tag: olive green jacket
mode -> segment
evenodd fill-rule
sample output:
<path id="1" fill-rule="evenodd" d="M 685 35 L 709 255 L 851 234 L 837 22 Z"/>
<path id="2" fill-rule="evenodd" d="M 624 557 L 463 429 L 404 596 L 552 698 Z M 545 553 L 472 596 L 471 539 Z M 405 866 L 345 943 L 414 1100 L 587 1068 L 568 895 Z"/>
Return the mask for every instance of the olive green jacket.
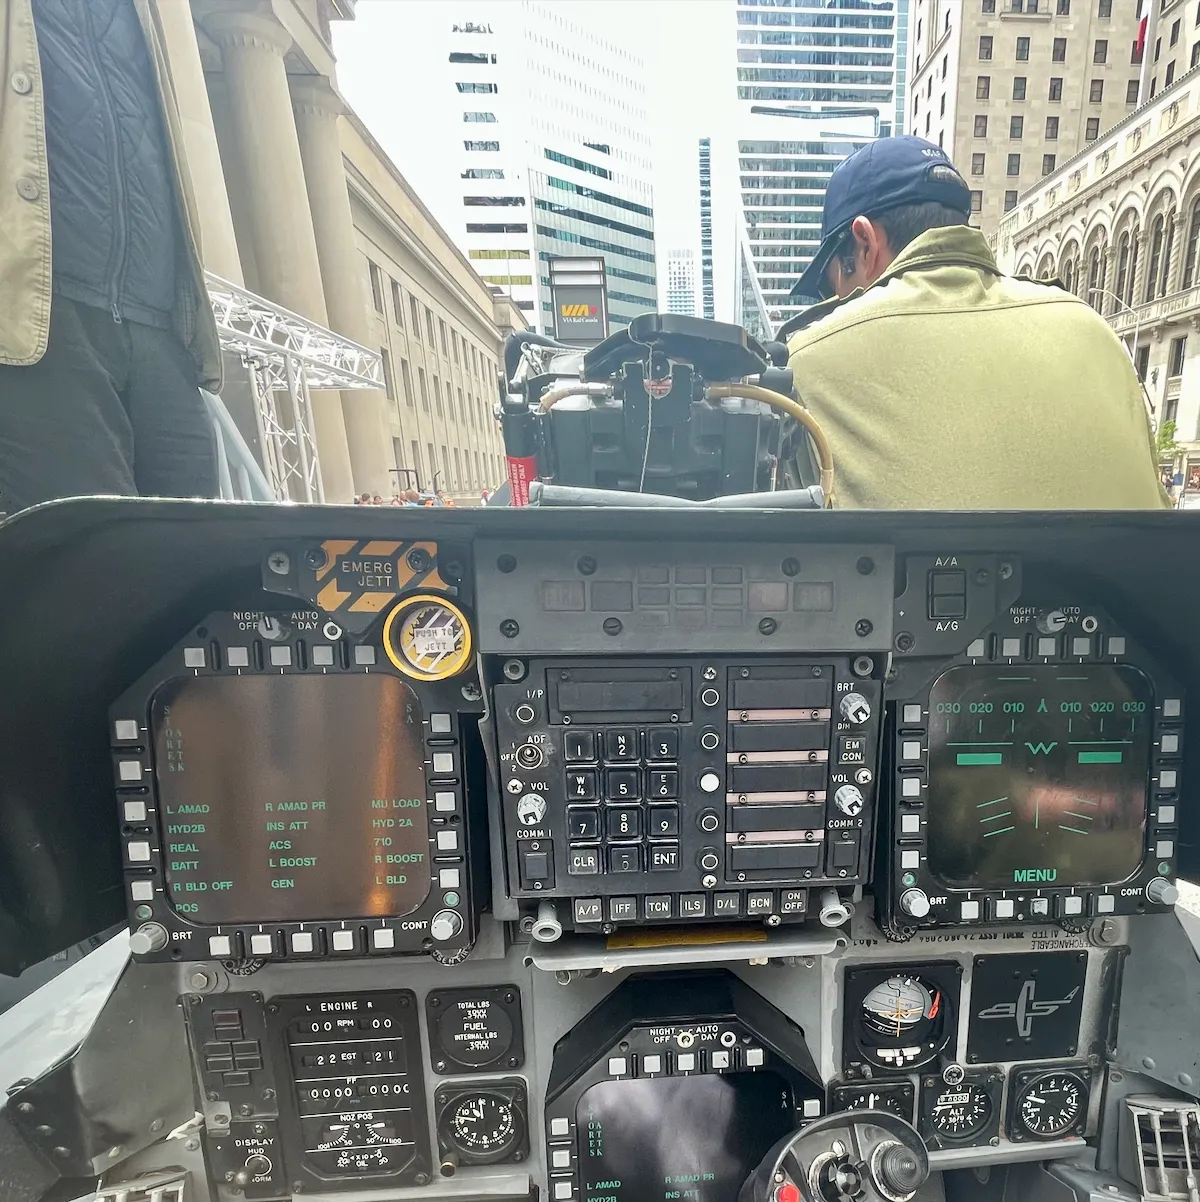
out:
<path id="1" fill-rule="evenodd" d="M 0 0 L 0 63 L 4 64 L 0 85 L 0 365 L 28 366 L 39 361 L 47 348 L 52 298 L 52 250 L 49 184 L 40 65 L 31 0 Z M 176 169 L 177 207 L 183 243 L 174 314 L 175 327 L 196 362 L 198 384 L 217 392 L 221 381 L 221 357 L 216 326 L 205 285 L 198 242 L 199 221 L 183 151 L 182 127 L 170 79 L 155 0 L 134 0 L 157 76 L 166 137 Z"/>
<path id="2" fill-rule="evenodd" d="M 1059 287 L 1002 275 L 980 231 L 962 226 L 929 230 L 906 247 L 877 282 L 845 299 L 813 307 L 785 326 L 797 395 L 818 419 L 830 441 L 836 465 L 835 497 L 838 507 L 902 509 L 1152 509 L 1165 505 L 1142 391 L 1125 348 L 1101 317 L 1080 299 Z"/>

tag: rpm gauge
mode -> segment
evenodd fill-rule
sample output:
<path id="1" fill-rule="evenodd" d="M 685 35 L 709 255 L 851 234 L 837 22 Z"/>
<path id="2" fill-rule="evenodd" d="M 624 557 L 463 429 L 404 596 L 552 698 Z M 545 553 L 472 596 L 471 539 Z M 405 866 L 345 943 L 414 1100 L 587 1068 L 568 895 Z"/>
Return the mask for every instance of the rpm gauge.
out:
<path id="1" fill-rule="evenodd" d="M 1039 1140 L 1051 1140 L 1075 1133 L 1086 1114 L 1088 1091 L 1086 1083 L 1074 1072 L 1051 1071 L 1036 1075 L 1019 1089 L 1013 1108 L 1014 1135 Z"/>
<path id="2" fill-rule="evenodd" d="M 992 1117 L 994 1108 L 991 1096 L 982 1086 L 968 1082 L 963 1082 L 958 1085 L 946 1087 L 934 1097 L 927 1118 L 929 1126 L 936 1135 L 946 1141 L 961 1142 L 974 1138 L 987 1127 Z"/>

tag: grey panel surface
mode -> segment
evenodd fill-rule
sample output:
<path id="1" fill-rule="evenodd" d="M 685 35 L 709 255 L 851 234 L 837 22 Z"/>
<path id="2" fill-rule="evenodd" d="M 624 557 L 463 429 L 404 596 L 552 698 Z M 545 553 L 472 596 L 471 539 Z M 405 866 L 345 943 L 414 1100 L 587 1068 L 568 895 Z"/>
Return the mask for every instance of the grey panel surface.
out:
<path id="1" fill-rule="evenodd" d="M 751 546 L 724 544 L 719 551 L 679 545 L 589 540 L 568 541 L 480 539 L 476 545 L 478 637 L 481 651 L 497 653 L 774 652 L 887 650 L 892 643 L 893 548 L 878 544 L 763 543 Z M 501 625 L 516 621 L 517 630 L 510 638 L 501 632 Z"/>

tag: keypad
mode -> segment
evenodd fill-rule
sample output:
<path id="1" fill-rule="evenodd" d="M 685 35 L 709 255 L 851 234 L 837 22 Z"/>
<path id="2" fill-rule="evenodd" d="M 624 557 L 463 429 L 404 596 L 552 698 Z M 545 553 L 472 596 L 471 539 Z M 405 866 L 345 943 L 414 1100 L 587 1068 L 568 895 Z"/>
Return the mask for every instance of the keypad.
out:
<path id="1" fill-rule="evenodd" d="M 680 731 L 672 727 L 642 731 L 631 727 L 612 727 L 601 731 L 574 729 L 563 732 L 564 790 L 567 802 L 568 874 L 574 876 L 678 871 L 680 864 L 679 769 Z"/>

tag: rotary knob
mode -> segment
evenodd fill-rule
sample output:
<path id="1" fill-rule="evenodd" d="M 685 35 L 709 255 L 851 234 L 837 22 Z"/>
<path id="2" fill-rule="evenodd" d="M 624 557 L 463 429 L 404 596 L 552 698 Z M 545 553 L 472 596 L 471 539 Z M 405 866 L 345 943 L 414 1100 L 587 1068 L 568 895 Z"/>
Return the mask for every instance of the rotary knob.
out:
<path id="1" fill-rule="evenodd" d="M 900 909 L 906 914 L 915 918 L 924 918 L 930 911 L 930 905 L 928 897 L 923 890 L 915 888 L 905 889 L 899 900 Z"/>
<path id="2" fill-rule="evenodd" d="M 850 817 L 856 817 L 861 813 L 864 803 L 863 795 L 859 788 L 851 784 L 845 784 L 838 788 L 834 795 L 834 801 L 837 808 L 844 814 Z"/>
<path id="3" fill-rule="evenodd" d="M 160 924 L 152 922 L 144 924 L 131 934 L 129 943 L 130 951 L 135 955 L 144 955 L 160 951 L 167 946 L 169 938 L 167 930 Z"/>
<path id="4" fill-rule="evenodd" d="M 872 712 L 870 704 L 862 694 L 855 692 L 851 692 L 843 696 L 839 705 L 839 711 L 844 718 L 855 724 L 862 724 L 870 718 Z"/>
<path id="5" fill-rule="evenodd" d="M 450 910 L 442 910 L 433 916 L 430 926 L 430 935 L 435 941 L 442 942 L 448 941 L 460 933 L 463 927 L 463 920 L 457 912 Z"/>
<path id="6" fill-rule="evenodd" d="M 1148 899 L 1152 904 L 1173 905 L 1178 901 L 1179 893 L 1177 886 L 1168 879 L 1161 877 L 1156 877 L 1148 882 L 1145 892 Z"/>
<path id="7" fill-rule="evenodd" d="M 527 826 L 535 826 L 541 823 L 546 813 L 547 803 L 544 797 L 535 793 L 529 793 L 522 796 L 517 802 L 517 815 L 520 822 Z"/>

